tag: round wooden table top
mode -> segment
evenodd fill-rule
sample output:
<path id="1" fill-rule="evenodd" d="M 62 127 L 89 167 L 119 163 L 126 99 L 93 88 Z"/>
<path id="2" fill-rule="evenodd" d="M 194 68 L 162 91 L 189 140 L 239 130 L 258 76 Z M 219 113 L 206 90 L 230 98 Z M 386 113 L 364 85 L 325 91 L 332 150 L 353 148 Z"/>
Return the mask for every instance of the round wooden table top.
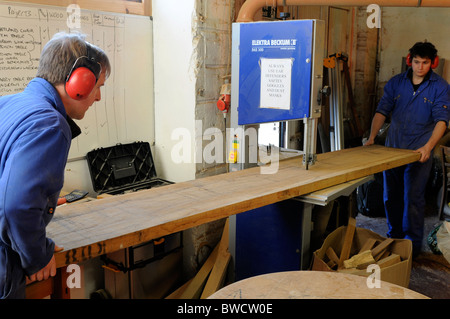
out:
<path id="1" fill-rule="evenodd" d="M 310 271 L 288 271 L 261 275 L 245 279 L 226 286 L 209 297 L 212 299 L 318 299 L 322 298 L 333 299 L 430 299 L 426 296 L 400 286 L 390 283 L 382 281 L 378 282 L 380 287 L 376 287 L 376 282 L 370 278 L 355 275 L 336 272 Z"/>

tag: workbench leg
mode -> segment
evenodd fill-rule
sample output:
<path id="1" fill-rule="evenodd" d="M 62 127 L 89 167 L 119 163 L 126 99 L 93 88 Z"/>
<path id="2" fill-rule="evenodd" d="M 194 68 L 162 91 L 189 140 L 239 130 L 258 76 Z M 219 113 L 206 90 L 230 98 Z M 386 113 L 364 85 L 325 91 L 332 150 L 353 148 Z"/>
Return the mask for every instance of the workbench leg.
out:
<path id="1" fill-rule="evenodd" d="M 302 229 L 301 252 L 300 260 L 301 270 L 305 270 L 309 269 L 310 265 L 311 254 L 310 250 L 311 230 L 311 221 L 312 211 L 313 205 L 309 203 L 303 203 L 302 225 Z"/>
<path id="2" fill-rule="evenodd" d="M 70 299 L 70 290 L 67 286 L 67 279 L 69 275 L 67 272 L 67 266 L 65 267 L 59 268 L 57 269 L 57 273 L 53 280 L 54 280 L 54 284 L 53 293 L 51 296 L 52 299 Z"/>

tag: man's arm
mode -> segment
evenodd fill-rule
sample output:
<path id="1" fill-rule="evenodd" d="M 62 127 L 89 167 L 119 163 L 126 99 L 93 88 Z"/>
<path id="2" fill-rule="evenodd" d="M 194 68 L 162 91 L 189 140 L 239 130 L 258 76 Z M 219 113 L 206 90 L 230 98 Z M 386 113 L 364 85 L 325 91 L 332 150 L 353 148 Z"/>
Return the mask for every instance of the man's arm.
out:
<path id="1" fill-rule="evenodd" d="M 432 134 L 430 138 L 425 145 L 418 149 L 413 152 L 420 153 L 421 153 L 421 157 L 419 161 L 419 162 L 423 163 L 425 162 L 430 158 L 431 152 L 436 145 L 442 137 L 446 131 L 447 125 L 444 121 L 440 121 L 436 123 L 436 124 Z"/>
<path id="2" fill-rule="evenodd" d="M 393 98 L 395 94 L 395 89 L 398 85 L 397 83 L 400 76 L 395 76 L 389 80 L 383 89 L 384 93 L 377 107 L 376 112 L 374 116 L 372 121 L 370 135 L 364 146 L 366 146 L 374 144 L 375 139 L 379 131 L 385 122 L 387 117 L 392 111 L 395 105 L 395 99 Z"/>
<path id="3" fill-rule="evenodd" d="M 365 146 L 371 145 L 374 144 L 375 137 L 376 137 L 379 131 L 383 125 L 387 117 L 382 114 L 377 112 L 374 116 L 372 121 L 371 130 L 369 138 L 364 145 Z"/>
<path id="4" fill-rule="evenodd" d="M 8 226 L 5 231 L 11 248 L 19 255 L 21 266 L 27 276 L 31 276 L 47 266 L 51 260 L 55 250 L 53 241 L 46 236 L 46 226 L 52 217 L 60 190 L 63 185 L 64 167 L 67 159 L 68 145 L 67 139 L 57 128 L 51 128 L 38 130 L 22 136 L 14 144 L 6 165 L 8 169 L 8 182 L 5 186 L 3 201 L 4 216 Z M 34 125 L 38 126 L 40 124 L 37 120 Z M 51 124 L 51 117 L 46 118 Z M 20 193 L 20 201 L 16 195 Z"/>

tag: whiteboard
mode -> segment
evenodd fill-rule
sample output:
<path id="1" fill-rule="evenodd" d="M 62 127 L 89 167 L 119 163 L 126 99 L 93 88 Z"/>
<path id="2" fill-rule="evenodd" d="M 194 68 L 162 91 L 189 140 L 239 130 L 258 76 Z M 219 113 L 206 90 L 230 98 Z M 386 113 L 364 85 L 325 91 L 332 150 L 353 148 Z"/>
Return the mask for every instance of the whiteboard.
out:
<path id="1" fill-rule="evenodd" d="M 130 143 L 136 141 L 154 142 L 153 78 L 152 21 L 150 17 L 82 10 L 77 28 L 69 27 L 75 24 L 67 20 L 73 13 L 65 8 L 42 5 L 26 5 L 9 2 L 0 2 L 0 96 L 19 92 L 23 90 L 31 79 L 35 77 L 39 61 L 40 53 L 44 46 L 55 33 L 62 31 L 78 31 L 87 35 L 87 40 L 103 49 L 109 57 L 112 69 L 111 74 L 101 91 L 102 97 L 101 101 L 94 103 L 87 112 L 84 119 L 77 122 L 83 133 L 73 140 L 68 159 L 75 160 L 95 148 L 112 146 L 118 143 Z"/>

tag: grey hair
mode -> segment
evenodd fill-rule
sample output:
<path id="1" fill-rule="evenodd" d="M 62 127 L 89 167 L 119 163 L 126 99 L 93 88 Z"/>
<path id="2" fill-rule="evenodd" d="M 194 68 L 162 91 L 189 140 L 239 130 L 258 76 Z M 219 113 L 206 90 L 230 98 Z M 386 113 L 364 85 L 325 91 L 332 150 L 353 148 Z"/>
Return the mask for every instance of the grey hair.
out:
<path id="1" fill-rule="evenodd" d="M 53 85 L 64 84 L 77 58 L 87 55 L 88 45 L 90 46 L 90 56 L 95 58 L 105 72 L 106 78 L 109 77 L 111 70 L 110 62 L 105 52 L 101 49 L 85 40 L 86 36 L 80 33 L 74 33 L 60 32 L 55 34 L 52 38 L 44 47 L 41 53 L 38 69 L 36 76 L 45 79 Z"/>

